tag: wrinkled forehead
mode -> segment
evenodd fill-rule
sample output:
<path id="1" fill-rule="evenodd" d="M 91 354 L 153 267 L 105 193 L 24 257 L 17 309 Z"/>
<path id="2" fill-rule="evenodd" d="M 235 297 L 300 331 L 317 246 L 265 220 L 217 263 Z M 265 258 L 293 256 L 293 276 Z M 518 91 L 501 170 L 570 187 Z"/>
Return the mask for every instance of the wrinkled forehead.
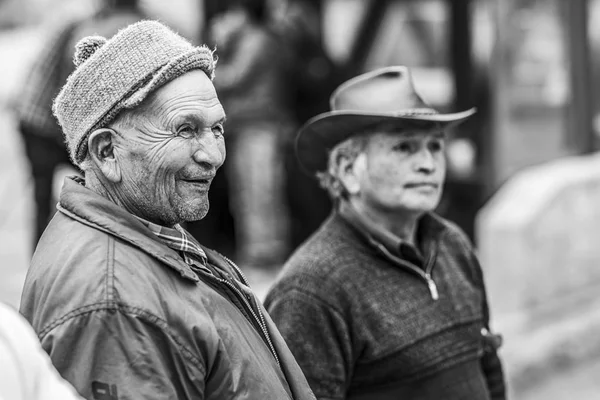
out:
<path id="1" fill-rule="evenodd" d="M 211 80 L 202 71 L 196 70 L 187 73 L 170 82 L 153 92 L 147 99 L 147 110 L 154 114 L 169 119 L 174 117 L 178 114 L 197 114 L 209 120 L 220 120 L 225 117 L 225 113 L 217 95 L 216 90 Z"/>

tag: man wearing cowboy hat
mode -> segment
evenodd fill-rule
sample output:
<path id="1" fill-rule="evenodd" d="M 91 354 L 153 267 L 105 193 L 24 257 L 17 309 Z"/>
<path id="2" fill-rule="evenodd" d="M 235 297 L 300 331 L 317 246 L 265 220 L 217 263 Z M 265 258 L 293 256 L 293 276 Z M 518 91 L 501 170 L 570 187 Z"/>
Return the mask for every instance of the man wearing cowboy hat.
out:
<path id="1" fill-rule="evenodd" d="M 300 163 L 307 172 L 317 177 L 334 201 L 334 210 L 328 219 L 288 260 L 280 277 L 267 296 L 265 305 L 303 370 L 318 399 L 505 399 L 505 388 L 502 367 L 496 351 L 500 343 L 499 336 L 490 333 L 488 308 L 481 269 L 468 238 L 458 227 L 433 212 L 439 202 L 445 177 L 444 132 L 472 115 L 474 110 L 442 115 L 426 104 L 414 89 L 409 69 L 404 67 L 388 67 L 359 76 L 344 83 L 331 96 L 331 111 L 311 119 L 299 132 L 296 151 Z"/>
<path id="2" fill-rule="evenodd" d="M 83 38 L 76 46 L 75 69 L 54 102 L 53 110 L 61 125 L 72 160 L 84 171 L 85 179 L 67 177 L 61 193 L 58 210 L 40 240 L 27 275 L 20 310 L 30 322 L 59 372 L 87 399 L 314 399 L 300 368 L 238 268 L 225 257 L 200 245 L 179 224 L 204 218 L 208 210 L 208 190 L 216 172 L 225 160 L 224 124 L 225 114 L 212 83 L 215 68 L 213 52 L 204 46 L 197 48 L 159 22 L 143 20 L 124 29 L 108 40 L 97 36 Z"/>

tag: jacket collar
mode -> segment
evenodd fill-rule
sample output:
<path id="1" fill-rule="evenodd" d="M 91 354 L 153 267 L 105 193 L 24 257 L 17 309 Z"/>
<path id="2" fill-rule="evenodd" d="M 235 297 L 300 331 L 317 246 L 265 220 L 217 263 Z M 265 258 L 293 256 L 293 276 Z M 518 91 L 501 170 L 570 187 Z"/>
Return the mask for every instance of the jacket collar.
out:
<path id="1" fill-rule="evenodd" d="M 177 271 L 183 277 L 196 282 L 199 278 L 175 251 L 159 241 L 152 231 L 133 215 L 121 207 L 84 186 L 85 181 L 78 177 L 66 177 L 64 183 L 57 208 L 63 214 L 82 223 L 121 239 L 138 248 Z"/>

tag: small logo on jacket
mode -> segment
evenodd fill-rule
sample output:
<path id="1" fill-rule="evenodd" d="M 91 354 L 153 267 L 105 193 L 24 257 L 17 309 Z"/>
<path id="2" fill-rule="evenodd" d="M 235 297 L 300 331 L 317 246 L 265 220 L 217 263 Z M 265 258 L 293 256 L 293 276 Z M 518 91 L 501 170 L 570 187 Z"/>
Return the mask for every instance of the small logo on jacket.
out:
<path id="1" fill-rule="evenodd" d="M 118 400 L 117 386 L 114 384 L 110 385 L 107 383 L 97 381 L 93 381 L 91 385 L 94 400 Z"/>

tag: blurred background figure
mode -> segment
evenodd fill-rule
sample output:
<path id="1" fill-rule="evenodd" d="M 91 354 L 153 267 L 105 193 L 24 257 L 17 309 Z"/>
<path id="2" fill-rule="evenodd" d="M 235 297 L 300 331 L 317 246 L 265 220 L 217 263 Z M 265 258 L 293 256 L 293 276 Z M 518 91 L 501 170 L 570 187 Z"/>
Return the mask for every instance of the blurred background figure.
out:
<path id="1" fill-rule="evenodd" d="M 49 25 L 24 85 L 17 104 L 17 116 L 26 154 L 30 164 L 34 187 L 35 207 L 35 219 L 34 246 L 54 212 L 53 183 L 56 170 L 61 165 L 71 165 L 64 143 L 63 134 L 52 113 L 51 106 L 53 99 L 74 67 L 72 60 L 75 44 L 81 37 L 94 34 L 110 37 L 121 28 L 143 18 L 137 0 L 103 0 L 97 8 L 92 6 L 82 15 L 62 15 Z"/>
<path id="2" fill-rule="evenodd" d="M 227 113 L 226 136 L 228 153 L 226 169 L 229 192 L 229 206 L 234 219 L 236 247 L 236 259 L 244 266 L 278 266 L 289 252 L 289 213 L 285 196 L 284 155 L 283 151 L 293 136 L 292 97 L 286 85 L 289 80 L 289 50 L 273 30 L 270 10 L 265 0 L 237 0 L 231 3 L 231 8 L 213 20 L 210 34 L 218 49 L 218 71 L 214 82 Z"/>
<path id="3" fill-rule="evenodd" d="M 292 72 L 286 87 L 293 99 L 293 112 L 298 127 L 314 116 L 329 109 L 329 97 L 336 86 L 349 76 L 343 65 L 334 62 L 325 47 L 323 21 L 326 2 L 315 0 L 274 0 L 274 28 L 291 52 L 292 60 L 291 64 Z M 292 248 L 296 248 L 310 235 L 315 231 L 328 215 L 331 208 L 330 200 L 309 175 L 302 171 L 294 156 L 294 142 L 290 141 L 285 149 L 285 165 L 287 189 L 287 200 L 290 208 L 291 224 L 290 233 Z"/>
<path id="4" fill-rule="evenodd" d="M 329 201 L 309 178 L 300 172 L 293 156 L 295 128 L 311 116 L 327 108 L 327 99 L 336 81 L 334 65 L 324 51 L 320 38 L 320 21 L 317 2 L 302 0 L 291 1 L 277 0 L 232 0 L 221 4 L 210 21 L 208 39 L 218 47 L 219 71 L 214 81 L 227 112 L 226 137 L 228 145 L 228 157 L 222 174 L 215 180 L 211 194 L 211 211 L 205 220 L 190 224 L 191 231 L 199 239 L 213 244 L 215 248 L 235 258 L 243 266 L 267 267 L 280 265 L 287 255 L 319 225 L 329 211 Z M 228 230 L 234 230 L 233 240 L 227 236 Z"/>
<path id="5" fill-rule="evenodd" d="M 15 310 L 0 302 L 0 400 L 83 400 L 71 385 L 61 377 L 52 364 L 50 358 L 42 348 L 34 331 L 23 317 Z"/>

